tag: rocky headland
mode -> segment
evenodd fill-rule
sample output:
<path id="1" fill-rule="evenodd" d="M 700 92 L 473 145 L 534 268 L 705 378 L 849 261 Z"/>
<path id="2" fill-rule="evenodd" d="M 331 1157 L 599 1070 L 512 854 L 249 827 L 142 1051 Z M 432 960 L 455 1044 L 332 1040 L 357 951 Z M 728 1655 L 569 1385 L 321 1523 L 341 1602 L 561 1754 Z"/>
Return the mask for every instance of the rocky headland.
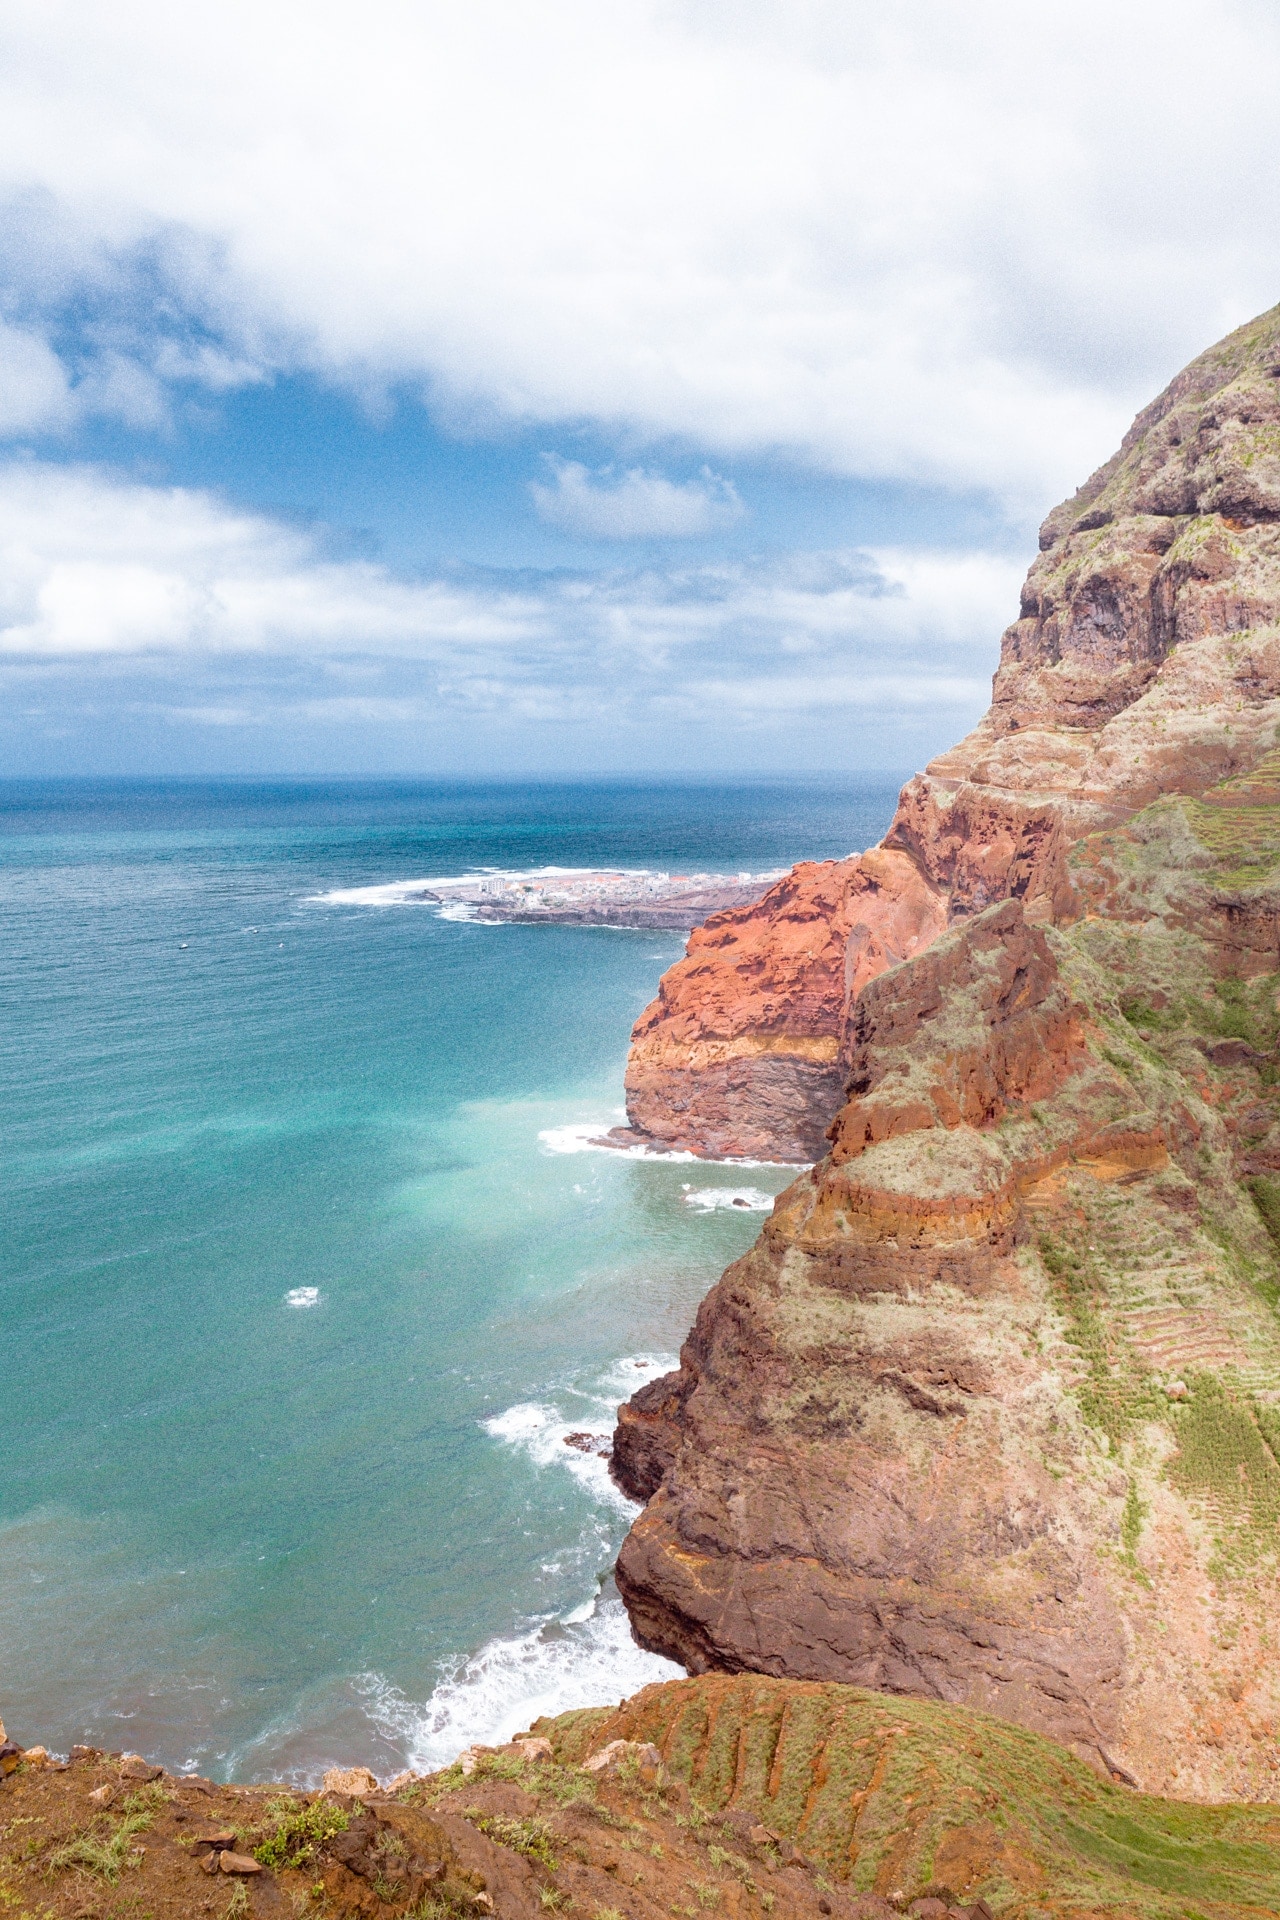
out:
<path id="1" fill-rule="evenodd" d="M 623 1547 L 617 1577 L 639 1639 L 690 1667 L 845 1683 L 983 1710 L 1060 1740 L 1105 1776 L 1185 1797 L 1267 1799 L 1280 1781 L 1280 1043 L 1280 308 L 1201 355 L 1138 417 L 1116 455 L 1046 520 L 982 723 L 905 788 L 885 841 L 859 858 L 798 867 L 752 907 L 709 919 L 636 1027 L 627 1077 L 631 1125 L 640 1136 L 707 1154 L 817 1160 L 780 1198 L 759 1240 L 704 1301 L 676 1371 L 621 1409 L 613 1471 L 645 1508 Z"/>
<path id="2" fill-rule="evenodd" d="M 553 924 L 685 931 L 702 925 L 711 915 L 752 906 L 779 875 L 672 874 L 660 871 L 552 870 L 521 874 L 487 874 L 361 890 L 336 898 L 379 898 L 436 907 L 456 916 L 489 923 Z"/>

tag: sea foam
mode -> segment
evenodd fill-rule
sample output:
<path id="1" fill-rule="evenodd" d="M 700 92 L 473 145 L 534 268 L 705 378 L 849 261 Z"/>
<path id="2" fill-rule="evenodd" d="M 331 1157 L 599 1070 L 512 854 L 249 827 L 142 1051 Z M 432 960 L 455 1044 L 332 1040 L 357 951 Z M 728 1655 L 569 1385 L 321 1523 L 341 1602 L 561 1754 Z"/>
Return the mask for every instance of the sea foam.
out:
<path id="1" fill-rule="evenodd" d="M 524 1631 L 493 1638 L 472 1655 L 448 1668 L 426 1703 L 417 1705 L 373 1676 L 367 1676 L 366 1710 L 381 1732 L 403 1749 L 407 1764 L 424 1771 L 448 1764 L 467 1744 L 500 1744 L 540 1715 L 617 1700 L 650 1683 L 682 1676 L 682 1667 L 640 1648 L 633 1640 L 627 1616 L 610 1578 L 606 1578 L 587 1599 L 557 1616 L 538 1621 Z M 602 1503 L 629 1519 L 639 1509 L 609 1478 L 606 1453 L 620 1401 L 676 1364 L 676 1355 L 650 1353 L 619 1358 L 586 1388 L 575 1388 L 561 1397 L 578 1403 L 571 1410 L 548 1401 L 518 1403 L 481 1423 L 490 1437 L 522 1454 L 540 1470 L 567 1473 Z M 597 1544 L 600 1534 L 592 1523 L 586 1544 Z M 586 1445 L 566 1444 L 571 1435 Z"/>
<path id="2" fill-rule="evenodd" d="M 374 1676 L 367 1676 L 366 1710 L 381 1732 L 405 1752 L 407 1765 L 424 1772 L 446 1766 L 469 1744 L 501 1744 L 542 1715 L 613 1703 L 652 1683 L 683 1677 L 683 1668 L 636 1645 L 623 1604 L 609 1581 L 599 1594 L 559 1620 L 547 1621 L 522 1634 L 495 1638 L 442 1679 L 426 1703 L 417 1706 Z"/>
<path id="3" fill-rule="evenodd" d="M 711 1212 L 727 1209 L 757 1212 L 771 1212 L 776 1197 L 757 1188 L 748 1187 L 718 1187 L 690 1188 L 683 1193 L 684 1203 L 696 1211 Z"/>
<path id="4" fill-rule="evenodd" d="M 551 1154 L 608 1153 L 632 1159 L 668 1163 L 749 1168 L 805 1168 L 812 1162 L 786 1162 L 740 1157 L 713 1158 L 682 1150 L 670 1149 L 642 1142 L 623 1144 L 607 1137 L 611 1127 L 625 1123 L 625 1110 L 618 1109 L 612 1119 L 562 1125 L 538 1131 L 538 1140 L 544 1151 Z M 766 1204 L 759 1208 L 752 1202 L 753 1210 L 769 1210 L 773 1197 L 760 1195 L 758 1199 Z M 748 1194 L 757 1190 L 744 1188 L 721 1191 Z M 721 1204 L 732 1204 L 731 1198 Z"/>

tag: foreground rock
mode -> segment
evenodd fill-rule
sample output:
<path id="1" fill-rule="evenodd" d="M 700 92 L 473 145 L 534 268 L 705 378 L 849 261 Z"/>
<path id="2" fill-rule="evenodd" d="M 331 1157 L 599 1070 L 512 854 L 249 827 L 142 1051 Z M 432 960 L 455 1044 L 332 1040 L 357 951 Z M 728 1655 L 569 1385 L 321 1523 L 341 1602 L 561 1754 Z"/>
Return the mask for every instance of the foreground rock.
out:
<path id="1" fill-rule="evenodd" d="M 1197 361 L 1135 425 L 1120 454 L 1047 523 L 982 727 L 905 790 L 886 847 L 828 873 L 825 913 L 804 952 L 824 955 L 805 1019 L 822 1022 L 841 1094 L 818 1164 L 780 1197 L 760 1240 L 704 1301 L 676 1373 L 647 1387 L 622 1411 L 613 1454 L 617 1479 L 648 1506 L 625 1543 L 616 1574 L 639 1638 L 691 1666 L 838 1680 L 981 1707 L 1064 1741 L 1102 1773 L 1185 1795 L 1268 1797 L 1278 1780 L 1280 1557 L 1280 1012 L 1280 309 Z M 632 1065 L 673 1034 L 699 1063 L 699 992 L 715 1035 L 748 934 L 769 954 L 768 896 L 751 918 L 709 926 L 640 1028 Z M 729 1082 L 690 1065 L 676 1117 L 646 1108 L 649 1130 L 711 1147 L 730 1137 Z M 743 1136 L 794 1146 L 793 1112 L 733 1093 Z M 871 897 L 867 875 L 892 857 L 912 877 Z M 775 1015 L 765 959 L 750 976 L 761 1023 Z M 703 988 L 696 971 L 712 933 L 722 941 Z"/>
<path id="2" fill-rule="evenodd" d="M 1103 1782 L 1059 1747 L 980 1715 L 833 1686 L 715 1675 L 649 1688 L 623 1704 L 542 1720 L 527 1737 L 430 1776 L 408 1775 L 360 1797 L 229 1786 L 165 1775 L 138 1788 L 113 1757 L 82 1749 L 68 1768 L 21 1763 L 0 1791 L 0 1909 L 54 1920 L 140 1913 L 167 1920 L 205 1914 L 326 1915 L 331 1920 L 528 1920 L 554 1912 L 644 1920 L 709 1913 L 845 1920 L 999 1920 L 1114 1912 L 1139 1920 L 1181 1920 L 1189 1911 L 1235 1920 L 1280 1909 L 1280 1809 L 1210 1811 L 1143 1797 Z"/>

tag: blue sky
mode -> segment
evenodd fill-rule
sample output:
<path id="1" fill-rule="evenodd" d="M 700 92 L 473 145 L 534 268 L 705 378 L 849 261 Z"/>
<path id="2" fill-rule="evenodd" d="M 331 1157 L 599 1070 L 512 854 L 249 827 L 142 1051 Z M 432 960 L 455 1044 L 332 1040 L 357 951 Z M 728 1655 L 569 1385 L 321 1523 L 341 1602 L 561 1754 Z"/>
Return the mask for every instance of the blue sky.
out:
<path id="1" fill-rule="evenodd" d="M 703 0 L 369 5 L 225 2 L 217 8 L 63 3 L 12 8 L 0 21 L 0 764 L 8 772 L 732 772 L 909 769 L 976 720 L 1041 515 L 1110 453 L 1133 412 L 1193 353 L 1280 295 L 1277 98 L 1280 23 L 1252 0 L 1223 0 L 1210 36 L 1190 6 L 1083 4 L 1052 19 L 992 0 L 970 8 Z"/>

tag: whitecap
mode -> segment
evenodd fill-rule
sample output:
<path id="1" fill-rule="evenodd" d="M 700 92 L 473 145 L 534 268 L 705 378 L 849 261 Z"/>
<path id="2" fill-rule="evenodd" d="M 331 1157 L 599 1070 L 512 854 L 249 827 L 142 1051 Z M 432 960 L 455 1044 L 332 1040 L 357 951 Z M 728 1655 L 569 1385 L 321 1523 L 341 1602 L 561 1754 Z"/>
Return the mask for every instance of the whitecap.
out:
<path id="1" fill-rule="evenodd" d="M 588 878 L 598 873 L 603 877 L 666 879 L 650 869 L 576 867 L 549 865 L 534 869 L 510 870 L 491 867 L 474 868 L 466 873 L 443 876 L 429 876 L 365 886 L 332 889 L 307 897 L 308 904 L 354 906 L 439 905 L 439 891 L 475 886 L 486 881 L 519 884 L 573 877 Z M 469 906 L 471 902 L 455 902 L 451 906 Z M 457 917 L 452 912 L 444 917 Z"/>
<path id="2" fill-rule="evenodd" d="M 643 1142 L 624 1144 L 607 1137 L 611 1127 L 619 1125 L 622 1115 L 613 1120 L 569 1124 L 540 1130 L 537 1137 L 544 1151 L 553 1154 L 571 1154 L 601 1152 L 640 1161 L 749 1168 L 794 1168 L 799 1171 L 810 1166 L 811 1162 L 789 1162 L 741 1157 L 715 1157 L 695 1154 L 685 1150 L 669 1149 Z"/>
<path id="3" fill-rule="evenodd" d="M 761 1212 L 771 1212 L 775 1196 L 753 1187 L 706 1187 L 690 1189 L 683 1194 L 684 1203 L 699 1212 L 712 1212 L 727 1209 Z"/>
<path id="4" fill-rule="evenodd" d="M 495 1638 L 443 1676 L 426 1704 L 416 1704 L 372 1675 L 367 1676 L 367 1711 L 381 1731 L 407 1753 L 407 1764 L 422 1772 L 445 1766 L 471 1744 L 501 1744 L 542 1716 L 614 1702 L 649 1684 L 683 1677 L 683 1668 L 636 1645 L 626 1613 L 611 1583 L 601 1595 L 557 1619 L 542 1622 L 525 1633 Z"/>
<path id="5" fill-rule="evenodd" d="M 320 1290 L 314 1286 L 301 1286 L 289 1290 L 284 1297 L 284 1304 L 292 1308 L 307 1308 L 317 1306 L 320 1301 Z"/>
<path id="6" fill-rule="evenodd" d="M 625 1145 L 607 1138 L 610 1128 L 619 1125 L 625 1115 L 619 1114 L 612 1119 L 564 1125 L 540 1130 L 537 1137 L 544 1150 L 552 1154 L 575 1154 L 600 1151 L 634 1159 L 691 1163 L 697 1158 L 692 1153 L 663 1149 L 639 1143 Z"/>
<path id="7" fill-rule="evenodd" d="M 567 1472 L 598 1501 L 632 1516 L 637 1506 L 614 1483 L 608 1473 L 608 1455 L 619 1404 L 649 1381 L 672 1369 L 677 1363 L 675 1355 L 666 1354 L 627 1355 L 610 1364 L 593 1382 L 567 1389 L 561 1397 L 570 1407 L 543 1402 L 521 1402 L 481 1422 L 486 1433 L 523 1454 L 539 1469 L 556 1468 Z"/>

